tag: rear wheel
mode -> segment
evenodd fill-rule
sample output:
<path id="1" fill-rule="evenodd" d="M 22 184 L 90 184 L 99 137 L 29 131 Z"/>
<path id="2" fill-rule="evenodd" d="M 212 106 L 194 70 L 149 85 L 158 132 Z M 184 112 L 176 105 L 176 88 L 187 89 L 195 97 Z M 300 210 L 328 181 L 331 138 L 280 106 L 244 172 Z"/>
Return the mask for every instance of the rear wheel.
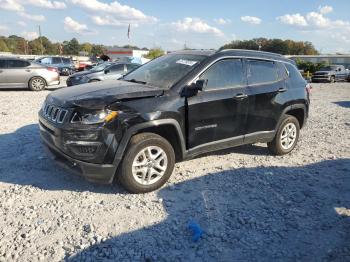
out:
<path id="1" fill-rule="evenodd" d="M 30 79 L 29 84 L 29 89 L 33 91 L 40 91 L 44 89 L 45 89 L 46 85 L 46 81 L 43 78 L 39 77 L 34 77 Z"/>
<path id="2" fill-rule="evenodd" d="M 295 147 L 299 138 L 300 128 L 299 121 L 293 116 L 289 115 L 285 115 L 282 120 L 275 137 L 272 141 L 268 143 L 268 147 L 270 152 L 276 155 L 282 155 L 287 154 L 292 151 Z"/>
<path id="3" fill-rule="evenodd" d="M 118 178 L 119 181 L 126 190 L 132 193 L 144 193 L 156 190 L 157 189 L 164 185 L 171 175 L 173 171 L 175 162 L 175 154 L 171 145 L 167 140 L 160 136 L 152 133 L 143 133 L 134 136 L 130 141 L 119 171 Z"/>

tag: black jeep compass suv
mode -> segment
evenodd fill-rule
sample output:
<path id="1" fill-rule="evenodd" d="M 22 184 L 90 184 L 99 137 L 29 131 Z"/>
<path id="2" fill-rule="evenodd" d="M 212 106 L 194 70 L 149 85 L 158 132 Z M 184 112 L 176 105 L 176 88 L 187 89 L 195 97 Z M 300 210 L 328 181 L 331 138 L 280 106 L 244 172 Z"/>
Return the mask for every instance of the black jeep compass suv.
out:
<path id="1" fill-rule="evenodd" d="M 271 153 L 281 155 L 291 152 L 297 144 L 300 129 L 305 125 L 309 108 L 309 87 L 291 60 L 276 54 L 263 52 L 242 50 L 215 51 L 189 51 L 175 52 L 156 59 L 142 66 L 128 74 L 121 79 L 83 85 L 55 91 L 48 95 L 39 113 L 40 130 L 42 139 L 58 161 L 91 181 L 103 183 L 112 183 L 116 178 L 129 192 L 142 193 L 154 190 L 162 186 L 172 174 L 175 162 L 185 160 L 207 152 L 257 142 L 266 142 Z"/>

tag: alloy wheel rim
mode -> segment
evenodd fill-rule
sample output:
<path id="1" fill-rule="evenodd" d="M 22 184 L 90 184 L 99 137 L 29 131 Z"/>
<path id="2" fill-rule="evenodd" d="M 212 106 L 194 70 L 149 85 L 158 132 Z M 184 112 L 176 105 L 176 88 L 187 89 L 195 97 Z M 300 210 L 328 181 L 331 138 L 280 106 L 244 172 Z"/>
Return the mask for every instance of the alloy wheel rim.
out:
<path id="1" fill-rule="evenodd" d="M 285 150 L 289 150 L 294 144 L 296 140 L 297 134 L 297 129 L 295 124 L 293 123 L 288 123 L 283 129 L 281 133 L 280 139 L 281 147 Z"/>
<path id="2" fill-rule="evenodd" d="M 139 184 L 146 185 L 151 185 L 155 183 L 161 179 L 164 175 L 167 169 L 168 162 L 168 158 L 164 150 L 157 146 L 150 146 L 141 150 L 136 156 L 133 161 L 132 168 L 132 174 L 134 178 Z"/>
<path id="3" fill-rule="evenodd" d="M 36 78 L 37 79 L 33 79 L 32 82 L 32 86 L 35 90 L 39 90 L 43 89 L 45 85 L 42 79 Z"/>

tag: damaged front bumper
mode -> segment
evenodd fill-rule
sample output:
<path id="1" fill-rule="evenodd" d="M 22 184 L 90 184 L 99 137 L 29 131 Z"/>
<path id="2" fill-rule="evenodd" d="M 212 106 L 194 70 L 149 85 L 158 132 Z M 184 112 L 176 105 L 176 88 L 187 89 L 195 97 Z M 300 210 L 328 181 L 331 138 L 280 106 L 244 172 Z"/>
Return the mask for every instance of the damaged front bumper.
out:
<path id="1" fill-rule="evenodd" d="M 111 146 L 107 146 L 103 141 L 76 141 L 73 143 L 65 140 L 64 137 L 66 130 L 58 128 L 51 124 L 39 115 L 40 134 L 45 147 L 52 157 L 59 164 L 74 173 L 83 176 L 89 181 L 104 184 L 112 184 L 118 166 L 113 163 L 112 158 L 116 146 L 114 142 L 110 142 Z M 78 148 L 80 151 L 76 153 L 75 148 Z M 69 156 L 65 151 L 69 152 Z M 94 149 L 94 152 L 89 150 Z M 105 159 L 111 159 L 108 161 Z"/>

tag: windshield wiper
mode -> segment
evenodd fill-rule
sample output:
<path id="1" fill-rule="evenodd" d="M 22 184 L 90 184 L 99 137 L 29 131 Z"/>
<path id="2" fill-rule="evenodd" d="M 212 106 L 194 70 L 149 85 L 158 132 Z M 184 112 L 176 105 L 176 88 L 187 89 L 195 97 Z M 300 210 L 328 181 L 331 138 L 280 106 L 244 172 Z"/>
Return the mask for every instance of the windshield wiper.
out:
<path id="1" fill-rule="evenodd" d="M 146 85 L 147 83 L 147 82 L 134 79 L 129 79 L 131 80 L 122 79 L 125 81 L 136 83 L 142 84 Z"/>

